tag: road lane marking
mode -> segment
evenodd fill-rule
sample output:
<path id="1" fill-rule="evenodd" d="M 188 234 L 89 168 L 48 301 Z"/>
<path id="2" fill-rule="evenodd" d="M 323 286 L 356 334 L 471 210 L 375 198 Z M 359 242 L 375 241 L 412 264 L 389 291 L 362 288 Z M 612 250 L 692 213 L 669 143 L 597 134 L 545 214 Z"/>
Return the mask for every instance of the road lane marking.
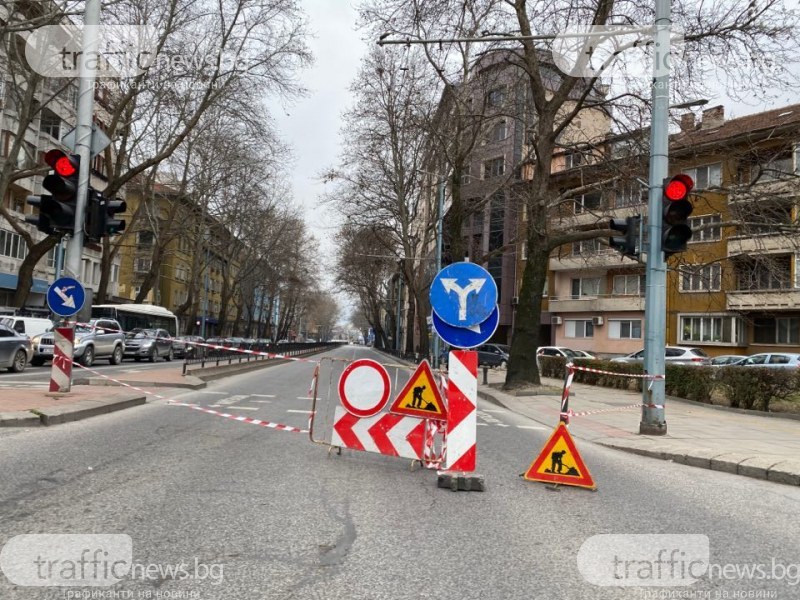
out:
<path id="1" fill-rule="evenodd" d="M 504 409 L 483 409 L 482 408 L 483 412 L 494 413 L 505 413 L 508 411 Z"/>
<path id="2" fill-rule="evenodd" d="M 263 404 L 271 403 L 271 401 L 267 400 L 253 400 L 254 403 L 258 403 Z"/>
<path id="3" fill-rule="evenodd" d="M 253 411 L 260 410 L 260 407 L 254 407 L 240 406 L 236 406 L 235 409 L 238 410 L 251 410 Z"/>
<path id="4" fill-rule="evenodd" d="M 545 427 L 537 426 L 517 425 L 516 427 L 520 429 L 535 430 L 546 430 L 546 428 Z"/>
<path id="5" fill-rule="evenodd" d="M 202 390 L 201 391 L 197 391 L 193 393 L 204 394 L 227 395 L 227 392 L 212 391 L 208 391 Z"/>
<path id="6" fill-rule="evenodd" d="M 313 411 L 307 410 L 299 410 L 287 409 L 287 412 L 292 413 L 296 413 L 309 414 Z"/>
<path id="7" fill-rule="evenodd" d="M 274 398 L 277 396 L 270 394 L 250 394 L 250 396 L 264 398 Z"/>
<path id="8" fill-rule="evenodd" d="M 297 399 L 304 400 L 311 400 L 314 398 L 308 397 L 297 397 Z"/>
<path id="9" fill-rule="evenodd" d="M 222 407 L 229 406 L 244 399 L 248 397 L 247 395 L 234 395 L 226 398 L 220 399 L 216 404 L 212 404 L 211 407 Z"/>

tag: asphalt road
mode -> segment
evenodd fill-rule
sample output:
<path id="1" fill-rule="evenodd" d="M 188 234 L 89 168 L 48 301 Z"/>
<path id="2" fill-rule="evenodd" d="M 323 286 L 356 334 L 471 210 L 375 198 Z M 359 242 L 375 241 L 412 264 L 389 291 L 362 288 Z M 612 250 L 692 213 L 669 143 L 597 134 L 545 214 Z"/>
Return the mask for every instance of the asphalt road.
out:
<path id="1" fill-rule="evenodd" d="M 0 371 L 0 388 L 6 388 L 20 386 L 44 386 L 49 383 L 51 372 L 51 363 L 49 362 L 42 366 L 33 366 L 29 363 L 23 373 L 12 373 L 5 370 Z M 125 360 L 119 365 L 110 365 L 106 359 L 97 359 L 91 368 L 109 376 L 113 374 L 122 374 L 126 372 L 138 372 L 151 369 L 173 368 L 182 364 L 182 359 L 174 359 L 171 363 L 159 358 L 154 364 L 145 361 L 137 362 L 130 360 Z M 81 367 L 74 367 L 74 375 L 81 376 Z"/>
<path id="2" fill-rule="evenodd" d="M 436 472 L 411 467 L 407 460 L 351 451 L 331 453 L 302 434 L 271 429 L 206 414 L 159 400 L 138 408 L 52 428 L 1 432 L 0 445 L 0 542 L 6 543 L 15 535 L 65 533 L 124 534 L 131 536 L 136 573 L 101 591 L 131 592 L 133 598 L 268 599 L 602 599 L 708 597 L 800 598 L 800 489 L 733 475 L 668 463 L 581 443 L 578 448 L 600 488 L 596 492 L 527 482 L 519 477 L 542 447 L 553 424 L 539 424 L 488 403 L 479 403 L 478 472 L 486 477 L 487 492 L 453 492 L 436 487 Z M 615 588 L 588 583 L 577 565 L 580 547 L 596 534 L 671 534 L 708 536 L 713 572 L 688 587 L 623 587 L 628 584 L 655 581 L 641 571 L 645 556 L 625 547 L 617 557 L 631 568 L 613 571 Z M 172 394 L 175 399 L 300 428 L 308 426 L 310 363 L 292 362 L 216 382 L 203 391 Z M 64 591 L 92 593 L 92 588 L 15 587 L 0 577 L 0 599 L 68 598 Z M 322 411 L 342 363 L 323 363 L 319 392 Z M 348 346 L 324 356 L 384 358 L 366 348 Z M 168 575 L 167 568 L 183 563 L 191 577 Z M 741 575 L 741 568 L 756 564 L 765 566 L 752 577 Z M 599 559 L 596 545 L 587 560 Z M 601 551 L 616 547 L 600 540 Z"/>

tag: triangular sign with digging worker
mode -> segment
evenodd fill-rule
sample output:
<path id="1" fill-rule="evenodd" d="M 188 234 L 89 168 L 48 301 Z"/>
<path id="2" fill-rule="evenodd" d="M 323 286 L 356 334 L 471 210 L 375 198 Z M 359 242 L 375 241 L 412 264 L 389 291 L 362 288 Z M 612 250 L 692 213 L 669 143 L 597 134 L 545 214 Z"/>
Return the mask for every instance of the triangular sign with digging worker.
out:
<path id="1" fill-rule="evenodd" d="M 556 428 L 537 457 L 523 476 L 527 480 L 562 484 L 595 489 L 596 485 L 583 461 L 565 424 L 561 422 Z"/>
<path id="2" fill-rule="evenodd" d="M 428 360 L 423 360 L 409 380 L 397 396 L 390 409 L 391 413 L 400 414 L 435 420 L 447 420 L 447 409 L 430 367 Z"/>

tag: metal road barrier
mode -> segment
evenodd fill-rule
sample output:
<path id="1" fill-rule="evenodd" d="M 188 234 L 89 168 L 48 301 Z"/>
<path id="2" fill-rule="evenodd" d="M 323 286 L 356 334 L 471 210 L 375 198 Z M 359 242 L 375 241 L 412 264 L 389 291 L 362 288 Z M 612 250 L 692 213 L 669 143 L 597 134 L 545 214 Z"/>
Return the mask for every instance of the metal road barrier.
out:
<path id="1" fill-rule="evenodd" d="M 188 365 L 199 365 L 203 368 L 210 366 L 230 365 L 244 363 L 272 358 L 291 357 L 334 348 L 342 344 L 335 342 L 300 343 L 269 344 L 252 344 L 226 345 L 224 340 L 220 340 L 220 345 L 212 342 L 187 342 L 195 347 L 196 357 L 184 357 L 183 368 L 183 374 L 186 374 Z"/>

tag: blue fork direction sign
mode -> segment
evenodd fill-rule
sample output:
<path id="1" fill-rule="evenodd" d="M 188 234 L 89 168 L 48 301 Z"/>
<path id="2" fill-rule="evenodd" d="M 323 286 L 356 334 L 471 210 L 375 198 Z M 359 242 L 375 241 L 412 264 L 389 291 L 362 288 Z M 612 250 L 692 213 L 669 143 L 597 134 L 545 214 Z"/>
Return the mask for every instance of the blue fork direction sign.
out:
<path id="1" fill-rule="evenodd" d="M 470 328 L 460 327 L 454 327 L 444 323 L 435 312 L 432 316 L 432 325 L 437 334 L 448 344 L 453 347 L 467 349 L 479 346 L 490 340 L 494 334 L 499 324 L 499 309 L 496 305 L 490 317 L 478 325 Z"/>
<path id="2" fill-rule="evenodd" d="M 476 326 L 485 321 L 491 316 L 497 305 L 498 293 L 496 284 L 489 272 L 477 264 L 466 262 L 459 262 L 447 266 L 438 273 L 432 282 L 429 295 L 433 311 L 445 324 L 456 327 L 468 328 Z"/>
<path id="3" fill-rule="evenodd" d="M 66 317 L 71 316 L 79 312 L 83 305 L 85 300 L 85 291 L 80 282 L 75 279 L 67 277 L 63 277 L 58 279 L 49 287 L 47 295 L 47 301 L 50 308 L 54 313 L 62 317 Z"/>

